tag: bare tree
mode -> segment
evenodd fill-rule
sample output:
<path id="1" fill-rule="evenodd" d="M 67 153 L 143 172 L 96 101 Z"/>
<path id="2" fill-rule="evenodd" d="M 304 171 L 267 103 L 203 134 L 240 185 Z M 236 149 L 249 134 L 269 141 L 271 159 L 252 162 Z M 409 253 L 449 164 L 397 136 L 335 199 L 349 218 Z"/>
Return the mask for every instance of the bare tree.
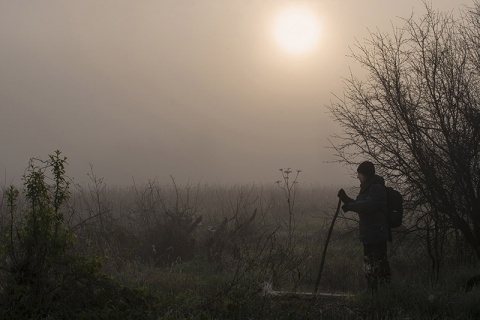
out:
<path id="1" fill-rule="evenodd" d="M 379 31 L 371 32 L 368 40 L 362 43 L 358 42 L 352 50 L 352 56 L 361 66 L 366 73 L 363 79 L 352 74 L 345 81 L 344 95 L 336 97 L 329 107 L 335 121 L 344 129 L 333 143 L 340 161 L 348 164 L 355 163 L 360 158 L 369 158 L 377 163 L 388 180 L 402 188 L 412 209 L 412 226 L 427 231 L 427 237 L 437 239 L 445 236 L 445 230 L 459 230 L 480 259 L 480 211 L 479 207 L 480 187 L 480 4 L 475 1 L 473 7 L 462 11 L 460 18 L 456 19 L 453 14 L 434 11 L 430 6 L 426 5 L 427 13 L 417 20 L 413 17 L 404 20 L 404 26 L 394 28 L 391 34 Z M 440 255 L 431 253 L 432 259 L 438 259 Z"/>

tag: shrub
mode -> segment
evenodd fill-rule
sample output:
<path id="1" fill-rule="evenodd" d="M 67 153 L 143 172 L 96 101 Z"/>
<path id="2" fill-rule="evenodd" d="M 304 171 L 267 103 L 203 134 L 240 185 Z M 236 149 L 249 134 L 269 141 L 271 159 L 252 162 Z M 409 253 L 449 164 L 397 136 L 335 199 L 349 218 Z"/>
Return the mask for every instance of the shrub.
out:
<path id="1" fill-rule="evenodd" d="M 109 278 L 100 272 L 102 262 L 101 258 L 81 256 L 75 252 L 75 234 L 70 231 L 64 219 L 65 204 L 69 197 L 69 185 L 65 173 L 66 158 L 61 156 L 60 151 L 56 151 L 54 155 L 50 155 L 48 160 L 31 159 L 23 179 L 24 185 L 22 191 L 11 185 L 3 192 L 7 202 L 8 222 L 2 233 L 0 257 L 2 274 L 0 280 L 3 289 L 0 293 L 0 318 L 41 318 L 55 314 L 70 318 L 75 317 L 75 310 L 108 308 L 115 309 L 127 300 L 135 300 L 132 296 L 143 297 L 135 292 L 127 292 Z M 122 300 L 113 297 L 128 297 Z M 70 315 L 64 313 L 69 309 Z"/>

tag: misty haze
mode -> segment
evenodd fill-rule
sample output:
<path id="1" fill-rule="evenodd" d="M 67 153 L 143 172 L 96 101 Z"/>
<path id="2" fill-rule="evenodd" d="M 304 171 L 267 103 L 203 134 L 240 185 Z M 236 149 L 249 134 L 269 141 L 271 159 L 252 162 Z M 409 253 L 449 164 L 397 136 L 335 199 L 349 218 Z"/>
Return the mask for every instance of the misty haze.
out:
<path id="1" fill-rule="evenodd" d="M 2 194 L 0 205 L 0 319 L 276 319 L 479 319 L 480 269 L 480 81 L 480 1 L 306 0 L 78 0 L 0 0 L 0 163 Z"/>
<path id="2" fill-rule="evenodd" d="M 69 158 L 70 176 L 83 183 L 91 167 L 110 184 L 130 185 L 134 179 L 141 183 L 154 178 L 168 181 L 170 175 L 182 182 L 233 183 L 274 182 L 278 168 L 289 167 L 304 170 L 302 182 L 327 185 L 350 181 L 350 171 L 330 162 L 334 160 L 328 139 L 339 130 L 324 107 L 332 98 L 332 92 L 341 93 L 342 77 L 348 75 L 352 62 L 346 56 L 355 38 L 364 38 L 368 28 L 388 27 L 399 15 L 408 16 L 415 7 L 423 8 L 420 1 L 371 7 L 351 1 L 339 3 L 335 1 L 313 2 L 309 5 L 321 31 L 308 51 L 295 54 L 284 50 L 276 41 L 274 27 L 278 12 L 288 2 L 268 1 L 232 1 L 224 2 L 150 1 L 142 2 L 120 1 L 41 1 L 29 2 L 1 0 L 0 5 L 0 69 L 1 138 L 3 151 L 0 164 L 6 182 L 19 181 L 29 159 L 59 149 Z M 444 0 L 442 6 L 449 10 L 458 5 Z"/>

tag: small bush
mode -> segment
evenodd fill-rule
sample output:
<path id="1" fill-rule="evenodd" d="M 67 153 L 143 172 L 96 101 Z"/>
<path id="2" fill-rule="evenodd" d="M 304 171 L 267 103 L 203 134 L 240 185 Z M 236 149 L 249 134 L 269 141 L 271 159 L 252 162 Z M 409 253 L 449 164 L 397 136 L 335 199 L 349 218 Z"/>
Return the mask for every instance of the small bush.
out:
<path id="1" fill-rule="evenodd" d="M 64 218 L 65 204 L 69 197 L 69 184 L 65 175 L 66 158 L 57 150 L 54 155 L 50 155 L 48 160 L 32 159 L 23 178 L 24 188 L 19 190 L 13 186 L 6 189 L 4 193 L 8 207 L 9 221 L 2 233 L 0 257 L 2 273 L 0 278 L 2 290 L 0 294 L 0 318 L 28 319 L 33 318 L 46 318 L 55 315 L 61 318 L 78 318 L 86 310 L 118 310 L 131 308 L 135 309 L 146 304 L 139 304 L 139 300 L 144 300 L 144 295 L 122 287 L 100 272 L 102 263 L 100 258 L 82 256 L 75 252 L 75 235 L 69 230 Z M 22 198 L 24 205 L 18 205 Z"/>

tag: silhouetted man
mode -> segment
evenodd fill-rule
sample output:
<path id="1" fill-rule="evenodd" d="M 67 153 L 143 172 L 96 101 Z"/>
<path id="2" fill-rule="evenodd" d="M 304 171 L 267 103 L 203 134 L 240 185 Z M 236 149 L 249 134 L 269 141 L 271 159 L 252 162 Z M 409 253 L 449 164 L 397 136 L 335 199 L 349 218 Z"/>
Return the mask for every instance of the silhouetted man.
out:
<path id="1" fill-rule="evenodd" d="M 387 257 L 387 242 L 390 238 L 390 231 L 387 219 L 387 198 L 385 182 L 382 177 L 375 174 L 375 168 L 373 162 L 365 161 L 358 166 L 357 173 L 357 177 L 360 182 L 360 191 L 355 200 L 349 197 L 342 188 L 338 191 L 338 196 L 344 204 L 342 208 L 344 212 L 352 211 L 357 213 L 359 217 L 359 229 L 360 239 L 363 244 L 364 251 L 365 273 L 369 287 L 372 291 L 376 291 L 379 284 L 390 282 L 391 275 L 390 268 Z"/>

